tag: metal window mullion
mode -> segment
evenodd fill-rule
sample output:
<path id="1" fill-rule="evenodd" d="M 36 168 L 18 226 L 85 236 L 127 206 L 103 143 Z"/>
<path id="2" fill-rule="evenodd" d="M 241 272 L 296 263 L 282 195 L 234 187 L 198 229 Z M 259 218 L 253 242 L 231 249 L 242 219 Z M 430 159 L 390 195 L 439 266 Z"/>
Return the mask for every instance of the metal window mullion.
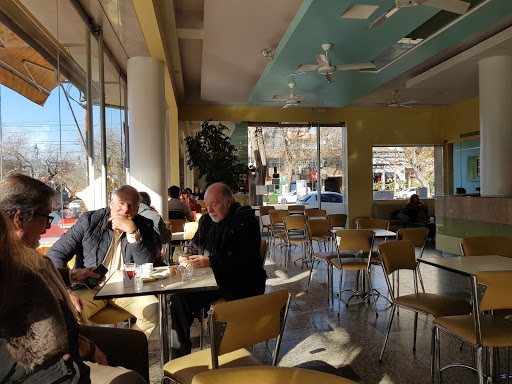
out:
<path id="1" fill-rule="evenodd" d="M 101 174 L 101 199 L 102 197 L 101 206 L 103 207 L 107 205 L 107 160 L 106 137 L 105 101 L 105 92 L 104 69 L 104 54 L 103 33 L 102 29 L 98 29 L 98 55 L 99 77 L 100 99 L 100 115 L 101 137 L 101 155 L 102 159 Z"/>
<path id="2" fill-rule="evenodd" d="M 96 209 L 94 187 L 94 146 L 93 123 L 93 119 L 92 74 L 91 42 L 91 38 L 89 30 L 85 30 L 86 52 L 86 90 L 87 112 L 86 140 L 87 144 L 87 157 L 88 165 L 87 169 L 89 190 L 91 191 L 90 202 L 93 206 L 88 209 Z"/>

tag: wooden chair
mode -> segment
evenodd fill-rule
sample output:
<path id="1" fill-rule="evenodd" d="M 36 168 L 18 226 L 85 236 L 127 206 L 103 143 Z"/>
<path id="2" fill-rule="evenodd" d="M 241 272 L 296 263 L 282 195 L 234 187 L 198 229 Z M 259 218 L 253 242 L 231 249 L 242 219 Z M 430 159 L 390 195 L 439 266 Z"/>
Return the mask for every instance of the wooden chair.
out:
<path id="1" fill-rule="evenodd" d="M 423 254 L 427 238 L 430 230 L 426 227 L 413 227 L 411 228 L 399 228 L 397 231 L 397 240 L 407 240 L 411 242 L 414 248 L 419 248 L 420 250 L 418 258 L 421 258 Z M 425 292 L 424 285 L 420 270 L 418 267 L 418 275 L 420 283 L 422 288 L 422 292 Z M 397 280 L 399 275 L 397 274 Z M 399 292 L 396 293 L 399 294 Z"/>
<path id="2" fill-rule="evenodd" d="M 285 237 L 284 228 L 283 218 L 288 215 L 288 210 L 269 210 L 270 226 L 270 252 L 273 257 L 276 246 L 276 241 L 279 240 L 285 241 Z"/>
<path id="3" fill-rule="evenodd" d="M 305 206 L 303 205 L 292 205 L 288 206 L 288 211 L 290 215 L 296 214 L 300 214 L 303 215 L 305 211 Z"/>
<path id="4" fill-rule="evenodd" d="M 287 273 L 288 262 L 291 258 L 291 249 L 292 245 L 300 245 L 302 254 L 302 266 L 307 262 L 307 244 L 306 225 L 306 221 L 307 217 L 303 215 L 296 215 L 292 216 L 288 215 L 283 217 L 284 228 L 285 230 L 285 235 L 284 240 L 286 241 L 287 249 L 285 259 L 285 270 Z"/>
<path id="5" fill-rule="evenodd" d="M 386 280 L 391 297 L 392 303 L 392 311 L 388 321 L 387 332 L 381 352 L 379 360 L 381 362 L 389 336 L 396 308 L 398 307 L 413 311 L 415 315 L 414 320 L 414 332 L 413 351 L 416 351 L 416 340 L 418 313 L 426 314 L 431 316 L 435 319 L 441 316 L 445 316 L 467 314 L 471 312 L 471 305 L 467 301 L 449 296 L 426 293 L 419 293 L 417 283 L 417 274 L 418 268 L 413 245 L 410 241 L 405 240 L 387 242 L 378 246 L 379 253 L 382 259 L 382 264 Z M 414 293 L 400 296 L 396 295 L 389 278 L 389 275 L 398 270 L 412 270 Z"/>
<path id="6" fill-rule="evenodd" d="M 476 278 L 477 283 L 487 285 L 485 293 L 480 304 L 476 301 L 476 307 L 472 314 L 437 317 L 434 321 L 434 327 L 432 333 L 432 381 L 436 368 L 439 382 L 441 384 L 441 373 L 448 368 L 457 367 L 468 368 L 478 373 L 479 383 L 484 384 L 484 376 L 483 355 L 484 349 L 512 346 L 512 323 L 501 316 L 492 315 L 492 311 L 512 309 L 512 289 L 510 283 L 512 279 L 512 271 L 486 271 L 477 273 Z M 440 331 L 444 331 L 466 343 L 470 344 L 476 348 L 476 367 L 472 367 L 465 364 L 455 363 L 443 368 L 440 367 L 440 341 L 439 337 Z M 493 373 L 493 354 L 491 350 L 488 360 L 489 372 Z"/>
<path id="7" fill-rule="evenodd" d="M 275 207 L 271 205 L 266 205 L 268 206 L 260 206 L 259 208 L 261 228 L 263 234 L 263 229 L 267 229 L 267 234 L 270 234 L 271 230 L 271 226 L 269 214 L 270 211 L 275 210 Z"/>
<path id="8" fill-rule="evenodd" d="M 360 218 L 357 222 L 357 229 L 382 229 L 389 230 L 389 226 L 390 224 L 389 220 L 382 219 L 368 218 Z"/>
<path id="9" fill-rule="evenodd" d="M 512 238 L 508 238 L 492 236 L 480 236 L 478 237 L 471 237 L 463 238 L 461 244 L 460 242 L 461 255 L 466 256 L 498 255 L 508 257 L 512 257 Z"/>
<path id="10" fill-rule="evenodd" d="M 279 353 L 291 296 L 285 289 L 274 292 L 244 299 L 220 303 L 213 306 L 208 313 L 210 330 L 211 348 L 202 350 L 173 360 L 164 365 L 162 383 L 167 381 L 188 384 L 199 373 L 226 367 L 257 366 L 262 364 L 245 348 L 272 339 L 276 339 L 273 355 L 272 366 L 276 365 Z"/>
<path id="11" fill-rule="evenodd" d="M 331 374 L 307 369 L 288 367 L 269 367 L 263 366 L 261 367 L 250 367 L 228 368 L 200 373 L 194 377 L 191 384 L 218 384 L 233 383 L 256 384 L 280 384 L 284 383 L 291 384 L 308 384 L 312 383 L 331 384 L 356 384 L 354 381 Z"/>

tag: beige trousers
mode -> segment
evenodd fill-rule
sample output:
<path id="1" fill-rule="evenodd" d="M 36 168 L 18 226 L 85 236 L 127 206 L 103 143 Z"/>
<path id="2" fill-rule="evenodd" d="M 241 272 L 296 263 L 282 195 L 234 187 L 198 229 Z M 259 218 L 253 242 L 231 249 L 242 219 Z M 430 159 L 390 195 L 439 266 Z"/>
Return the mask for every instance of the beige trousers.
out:
<path id="1" fill-rule="evenodd" d="M 122 367 L 115 367 L 100 365 L 96 363 L 89 362 L 85 362 L 90 368 L 90 378 L 91 384 L 146 384 L 145 380 L 137 373 Z"/>
<path id="2" fill-rule="evenodd" d="M 106 300 L 94 300 L 93 298 L 98 290 L 91 290 L 83 288 L 73 291 L 73 294 L 80 298 L 83 306 L 81 316 L 84 323 L 88 323 L 88 319 L 108 305 L 120 308 L 132 314 L 137 319 L 136 323 L 133 327 L 133 329 L 139 330 L 145 333 L 148 339 L 159 322 L 159 303 L 157 298 L 151 295 L 145 296 L 129 297 Z"/>

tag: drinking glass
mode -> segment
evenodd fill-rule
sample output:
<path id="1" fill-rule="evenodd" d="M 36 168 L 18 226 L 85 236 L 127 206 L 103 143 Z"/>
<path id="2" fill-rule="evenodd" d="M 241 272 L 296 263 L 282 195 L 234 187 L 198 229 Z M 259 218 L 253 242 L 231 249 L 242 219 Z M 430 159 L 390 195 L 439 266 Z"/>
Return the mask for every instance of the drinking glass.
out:
<path id="1" fill-rule="evenodd" d="M 143 277 L 142 266 L 136 266 L 135 285 L 136 292 L 137 291 L 141 291 L 143 287 Z"/>
<path id="2" fill-rule="evenodd" d="M 188 282 L 192 281 L 193 267 L 193 262 L 190 260 L 185 260 L 180 263 L 184 268 L 184 270 L 182 274 L 182 281 Z"/>
<path id="3" fill-rule="evenodd" d="M 125 263 L 124 269 L 125 269 L 127 276 L 131 279 L 133 279 L 136 275 L 136 264 L 134 263 Z"/>

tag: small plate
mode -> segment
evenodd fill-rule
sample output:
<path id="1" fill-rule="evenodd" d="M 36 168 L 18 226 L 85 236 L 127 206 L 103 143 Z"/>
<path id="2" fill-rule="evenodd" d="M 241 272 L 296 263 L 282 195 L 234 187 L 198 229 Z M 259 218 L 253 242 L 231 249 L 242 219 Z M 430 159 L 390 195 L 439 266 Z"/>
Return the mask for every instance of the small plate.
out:
<path id="1" fill-rule="evenodd" d="M 154 272 L 148 276 L 150 276 L 150 278 L 157 279 L 162 279 L 167 277 L 170 276 L 170 272 L 168 271 L 164 271 L 160 272 Z"/>

